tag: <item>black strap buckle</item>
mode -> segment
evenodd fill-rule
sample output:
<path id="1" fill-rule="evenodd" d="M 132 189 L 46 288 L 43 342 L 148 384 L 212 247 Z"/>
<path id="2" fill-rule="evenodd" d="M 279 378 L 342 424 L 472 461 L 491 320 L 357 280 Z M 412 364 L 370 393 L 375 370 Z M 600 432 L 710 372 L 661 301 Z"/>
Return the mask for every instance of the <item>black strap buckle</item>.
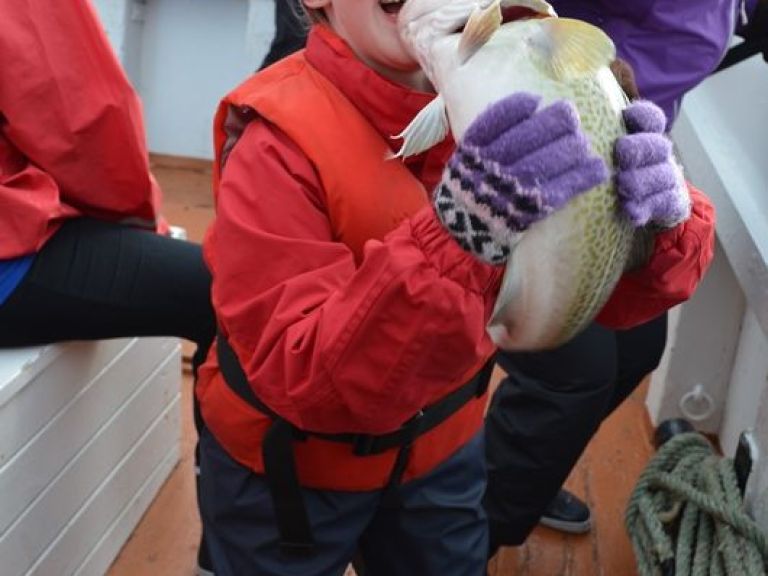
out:
<path id="1" fill-rule="evenodd" d="M 367 434 L 359 434 L 354 436 L 352 443 L 353 449 L 353 453 L 357 456 L 367 456 L 372 454 L 376 448 L 378 443 L 378 437 Z"/>
<path id="2" fill-rule="evenodd" d="M 401 447 L 412 443 L 418 435 L 425 414 L 424 410 L 418 410 L 420 411 L 407 421 L 397 430 L 391 433 L 380 435 L 360 434 L 354 435 L 352 439 L 353 453 L 357 456 L 368 456 L 374 454 L 378 454 L 395 447 Z"/>

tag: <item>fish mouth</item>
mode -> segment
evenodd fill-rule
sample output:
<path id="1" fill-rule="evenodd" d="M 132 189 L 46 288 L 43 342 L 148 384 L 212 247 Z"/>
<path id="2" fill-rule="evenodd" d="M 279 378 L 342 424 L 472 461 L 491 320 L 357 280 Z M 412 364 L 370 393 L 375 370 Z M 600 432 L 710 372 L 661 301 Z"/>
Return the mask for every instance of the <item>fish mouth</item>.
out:
<path id="1" fill-rule="evenodd" d="M 489 7 L 495 0 L 380 0 L 380 3 L 389 3 L 398 4 L 397 8 L 402 26 L 422 20 L 430 21 L 431 25 L 441 27 L 444 32 L 449 30 L 444 26 L 452 21 L 451 31 L 461 31 L 474 10 L 478 8 L 484 9 Z M 552 6 L 545 0 L 499 0 L 504 23 L 522 19 L 553 17 L 558 16 Z M 405 6 L 404 11 L 400 11 Z"/>
<path id="2" fill-rule="evenodd" d="M 507 23 L 519 20 L 523 20 L 535 18 L 544 18 L 549 17 L 549 14 L 538 11 L 528 7 L 513 6 L 505 7 L 502 6 L 502 22 Z"/>
<path id="3" fill-rule="evenodd" d="M 404 24 L 424 19 L 430 20 L 433 24 L 450 20 L 458 21 L 465 24 L 471 13 L 477 8 L 488 8 L 495 0 L 379 0 L 379 4 L 392 4 L 385 9 L 398 12 L 407 4 L 406 9 L 399 15 Z M 521 19 L 552 16 L 557 16 L 554 9 L 546 0 L 499 0 L 505 23 Z"/>
<path id="4" fill-rule="evenodd" d="M 516 6 L 512 6 L 504 7 L 502 4 L 502 24 L 518 21 L 541 18 L 540 19 L 551 17 L 549 13 L 545 13 L 528 7 Z M 452 33 L 463 33 L 467 23 L 466 22 L 455 28 Z"/>
<path id="5" fill-rule="evenodd" d="M 501 9 L 502 22 L 506 23 L 531 19 L 557 17 L 556 10 L 545 0 L 378 0 L 381 2 L 394 3 L 398 1 L 399 5 L 397 18 L 400 34 L 405 44 L 420 60 L 425 65 L 424 60 L 432 45 L 436 40 L 462 32 L 467 25 L 472 15 L 478 10 L 487 11 L 495 5 Z"/>

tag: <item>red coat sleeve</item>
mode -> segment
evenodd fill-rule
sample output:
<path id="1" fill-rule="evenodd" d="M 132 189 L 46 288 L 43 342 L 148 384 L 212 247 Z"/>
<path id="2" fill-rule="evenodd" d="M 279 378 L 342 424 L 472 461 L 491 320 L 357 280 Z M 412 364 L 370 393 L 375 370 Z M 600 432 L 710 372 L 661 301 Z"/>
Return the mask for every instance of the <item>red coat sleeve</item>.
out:
<path id="1" fill-rule="evenodd" d="M 654 252 L 647 266 L 623 276 L 609 301 L 597 317 L 598 322 L 614 329 L 626 329 L 646 322 L 690 298 L 710 265 L 714 254 L 715 220 L 715 210 L 709 199 L 701 192 L 689 185 L 692 202 L 692 215 L 687 221 L 672 229 L 656 234 Z"/>
<path id="2" fill-rule="evenodd" d="M 238 356 L 250 382 L 263 402 L 301 428 L 317 431 L 382 433 L 396 428 L 431 399 L 456 387 L 492 348 L 485 329 L 501 279 L 501 269 L 480 263 L 459 248 L 438 222 L 429 206 L 404 222 L 383 241 L 368 241 L 362 263 L 356 267 L 351 250 L 333 239 L 318 177 L 299 149 L 275 128 L 255 120 L 249 125 L 227 161 L 217 197 L 217 215 L 204 244 L 205 256 L 213 275 L 213 300 L 220 325 Z"/>
<path id="3" fill-rule="evenodd" d="M 54 230 L 59 219 L 77 215 L 77 211 L 61 203 L 59 187 L 50 175 L 33 164 L 0 134 L 0 260 L 13 258 L 35 252 Z"/>
<path id="4" fill-rule="evenodd" d="M 139 99 L 125 76 L 90 3 L 85 0 L 4 0 L 0 5 L 0 133 L 37 170 L 45 173 L 59 190 L 53 198 L 48 187 L 36 179 L 28 180 L 27 197 L 20 201 L 40 205 L 40 215 L 49 212 L 55 216 L 60 201 L 83 213 L 115 220 L 127 218 L 150 225 L 156 221 L 159 190 L 149 171 L 142 116 Z M 0 201 L 4 205 L 18 201 L 20 187 L 0 188 Z"/>

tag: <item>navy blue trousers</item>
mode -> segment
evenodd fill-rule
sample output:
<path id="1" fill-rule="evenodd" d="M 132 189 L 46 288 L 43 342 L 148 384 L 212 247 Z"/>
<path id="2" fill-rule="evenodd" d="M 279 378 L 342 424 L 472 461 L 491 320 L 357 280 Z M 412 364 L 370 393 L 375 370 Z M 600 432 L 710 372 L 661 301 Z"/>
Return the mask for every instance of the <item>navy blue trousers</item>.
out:
<path id="1" fill-rule="evenodd" d="M 201 461 L 200 504 L 208 547 L 216 576 L 341 576 L 359 548 L 368 576 L 481 576 L 485 574 L 488 542 L 486 517 L 481 505 L 485 484 L 484 443 L 482 432 L 427 476 L 398 486 L 396 499 L 383 499 L 383 490 L 364 492 L 338 492 L 303 489 L 303 494 L 316 545 L 316 552 L 310 556 L 287 556 L 281 553 L 271 499 L 264 477 L 253 473 L 231 459 L 208 431 L 203 431 L 200 440 Z"/>
<path id="2" fill-rule="evenodd" d="M 534 353 L 499 353 L 496 360 L 508 374 L 495 393 L 487 415 L 485 428 L 488 472 L 488 483 L 485 505 L 489 520 L 492 552 L 498 545 L 518 545 L 523 543 L 555 496 L 602 421 L 629 396 L 647 374 L 658 366 L 666 341 L 667 319 L 664 315 L 648 323 L 629 330 L 615 331 L 593 324 L 571 341 L 556 350 Z"/>

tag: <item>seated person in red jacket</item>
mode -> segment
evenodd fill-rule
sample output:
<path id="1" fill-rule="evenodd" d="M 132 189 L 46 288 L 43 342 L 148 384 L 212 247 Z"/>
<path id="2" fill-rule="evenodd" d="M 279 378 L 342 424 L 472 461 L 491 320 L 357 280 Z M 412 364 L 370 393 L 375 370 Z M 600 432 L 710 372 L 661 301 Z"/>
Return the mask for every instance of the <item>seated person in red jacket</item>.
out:
<path id="1" fill-rule="evenodd" d="M 0 5 L 0 347 L 24 346 L 66 340 L 160 335 L 179 336 L 198 343 L 195 365 L 203 358 L 215 331 L 209 298 L 210 275 L 204 265 L 199 246 L 155 233 L 161 226 L 160 191 L 149 170 L 140 102 L 114 55 L 89 1 L 8 0 Z"/>

